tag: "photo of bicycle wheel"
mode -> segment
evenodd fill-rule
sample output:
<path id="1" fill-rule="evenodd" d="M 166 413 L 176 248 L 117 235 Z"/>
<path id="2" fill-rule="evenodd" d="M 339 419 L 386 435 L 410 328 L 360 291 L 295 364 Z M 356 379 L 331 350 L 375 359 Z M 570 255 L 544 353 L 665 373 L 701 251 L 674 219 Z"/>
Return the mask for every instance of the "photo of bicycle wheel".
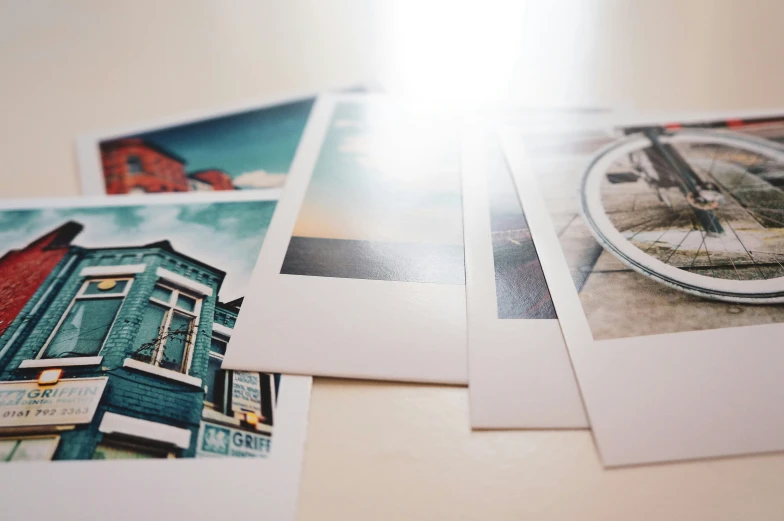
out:
<path id="1" fill-rule="evenodd" d="M 588 147 L 572 146 L 573 153 L 559 156 L 533 151 L 539 180 L 595 339 L 603 339 L 784 322 L 784 293 L 784 144 L 784 119 L 761 120 L 712 122 L 698 125 L 650 126 L 608 132 L 602 144 L 587 136 L 583 140 L 572 138 L 572 143 L 592 143 Z M 566 186 L 574 187 L 571 194 L 563 193 Z"/>

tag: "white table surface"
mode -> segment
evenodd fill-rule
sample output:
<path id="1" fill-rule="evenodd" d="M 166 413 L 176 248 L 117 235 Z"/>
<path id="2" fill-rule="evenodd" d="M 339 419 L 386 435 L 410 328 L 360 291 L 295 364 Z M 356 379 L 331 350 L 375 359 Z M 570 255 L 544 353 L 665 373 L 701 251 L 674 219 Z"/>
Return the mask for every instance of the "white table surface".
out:
<path id="1" fill-rule="evenodd" d="M 4 197 L 72 195 L 79 193 L 73 138 L 82 133 L 231 104 L 246 99 L 308 91 L 363 79 L 381 78 L 392 91 L 453 101 L 499 91 L 528 104 L 552 105 L 587 104 L 649 110 L 729 110 L 783 107 L 784 3 L 775 0 L 719 1 L 692 0 L 533 2 L 526 9 L 483 1 L 473 7 L 454 2 L 283 1 L 279 2 L 132 1 L 2 1 L 0 12 L 0 194 Z M 603 471 L 588 431 L 470 432 L 466 389 L 317 379 L 314 389 L 299 508 L 299 520 L 571 520 L 784 519 L 784 455 L 764 455 Z"/>

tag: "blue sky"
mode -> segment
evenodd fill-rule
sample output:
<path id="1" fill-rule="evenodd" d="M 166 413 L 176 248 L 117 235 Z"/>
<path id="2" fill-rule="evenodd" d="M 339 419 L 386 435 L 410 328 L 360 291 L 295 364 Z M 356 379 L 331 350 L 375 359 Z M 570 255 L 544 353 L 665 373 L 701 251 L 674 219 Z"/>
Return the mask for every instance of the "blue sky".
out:
<path id="1" fill-rule="evenodd" d="M 243 297 L 275 207 L 276 201 L 240 201 L 230 202 L 187 204 L 160 204 L 141 206 L 118 206 L 60 209 L 12 210 L 0 211 L 0 256 L 10 249 L 22 248 L 42 235 L 70 220 L 84 224 L 84 230 L 74 239 L 74 244 L 86 247 L 138 246 L 167 239 L 177 251 L 227 272 L 219 297 L 223 302 Z"/>
<path id="2" fill-rule="evenodd" d="M 337 105 L 311 178 L 294 232 L 295 236 L 391 242 L 413 242 L 462 245 L 462 217 L 459 166 L 459 142 L 455 127 L 421 114 L 410 114 L 393 104 L 363 104 L 355 102 L 345 102 Z"/>
<path id="3" fill-rule="evenodd" d="M 222 169 L 234 178 L 244 174 L 261 171 L 276 174 L 287 174 L 315 99 L 308 99 L 303 101 L 243 112 L 171 127 L 127 137 L 140 137 L 164 148 L 186 159 L 186 172 L 212 168 Z"/>

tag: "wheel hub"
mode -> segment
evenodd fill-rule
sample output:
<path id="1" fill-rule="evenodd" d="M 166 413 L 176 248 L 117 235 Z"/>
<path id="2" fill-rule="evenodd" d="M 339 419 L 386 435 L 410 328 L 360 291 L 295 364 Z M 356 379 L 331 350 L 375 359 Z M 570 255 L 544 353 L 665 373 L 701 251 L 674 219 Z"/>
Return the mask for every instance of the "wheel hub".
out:
<path id="1" fill-rule="evenodd" d="M 723 201 L 724 197 L 717 187 L 710 182 L 698 190 L 696 197 L 692 191 L 685 196 L 689 205 L 697 209 L 704 210 L 712 210 L 717 208 Z"/>

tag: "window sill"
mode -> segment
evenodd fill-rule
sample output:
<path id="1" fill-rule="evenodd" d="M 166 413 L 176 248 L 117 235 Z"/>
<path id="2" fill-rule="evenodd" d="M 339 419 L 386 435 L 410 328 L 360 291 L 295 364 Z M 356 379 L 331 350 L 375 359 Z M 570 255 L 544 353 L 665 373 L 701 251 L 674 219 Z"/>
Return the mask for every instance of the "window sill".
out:
<path id="1" fill-rule="evenodd" d="M 186 449 L 190 446 L 191 434 L 190 430 L 150 421 L 134 418 L 106 411 L 103 416 L 98 431 L 108 434 L 122 434 L 134 437 L 152 440 L 175 446 L 182 449 Z"/>
<path id="2" fill-rule="evenodd" d="M 80 366 L 88 366 L 99 365 L 102 361 L 102 356 L 94 356 L 90 357 L 55 358 L 39 359 L 30 359 L 22 361 L 19 367 L 20 369 L 35 368 L 61 367 Z"/>
<path id="3" fill-rule="evenodd" d="M 226 415 L 206 406 L 203 409 L 203 418 L 213 420 L 221 423 L 228 424 L 239 427 L 241 424 L 240 419 L 235 417 Z"/>
<path id="4" fill-rule="evenodd" d="M 126 275 L 131 275 L 143 273 L 146 269 L 146 264 L 135 264 L 131 265 L 103 266 L 92 266 L 83 268 L 79 275 L 82 277 L 96 277 L 101 276 L 108 277 Z"/>
<path id="5" fill-rule="evenodd" d="M 239 429 L 243 429 L 242 423 L 239 418 L 223 414 L 207 406 L 203 406 L 202 417 L 203 420 L 208 420 L 225 425 L 228 425 Z M 255 432 L 262 434 L 272 434 L 272 427 L 260 422 L 255 427 Z"/>
<path id="6" fill-rule="evenodd" d="M 213 332 L 215 332 L 230 338 L 233 332 L 233 329 L 222 325 L 222 324 L 217 323 L 213 323 Z"/>
<path id="7" fill-rule="evenodd" d="M 167 369 L 151 365 L 151 364 L 128 358 L 124 360 L 123 367 L 129 368 L 144 372 L 167 379 L 187 384 L 196 387 L 202 387 L 202 380 L 198 378 Z"/>

